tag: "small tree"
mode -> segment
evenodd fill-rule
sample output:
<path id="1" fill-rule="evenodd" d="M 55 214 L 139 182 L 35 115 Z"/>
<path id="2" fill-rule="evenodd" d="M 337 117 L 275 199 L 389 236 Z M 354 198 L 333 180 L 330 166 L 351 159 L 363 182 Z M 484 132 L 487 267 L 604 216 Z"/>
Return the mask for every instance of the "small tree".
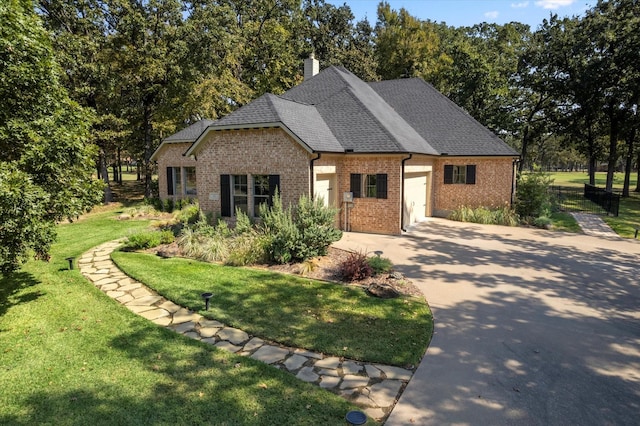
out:
<path id="1" fill-rule="evenodd" d="M 521 218 L 526 221 L 531 222 L 540 217 L 546 217 L 550 216 L 552 208 L 552 200 L 549 191 L 549 187 L 553 182 L 550 175 L 539 170 L 535 170 L 534 172 L 524 173 L 518 176 L 515 206 L 516 211 Z"/>

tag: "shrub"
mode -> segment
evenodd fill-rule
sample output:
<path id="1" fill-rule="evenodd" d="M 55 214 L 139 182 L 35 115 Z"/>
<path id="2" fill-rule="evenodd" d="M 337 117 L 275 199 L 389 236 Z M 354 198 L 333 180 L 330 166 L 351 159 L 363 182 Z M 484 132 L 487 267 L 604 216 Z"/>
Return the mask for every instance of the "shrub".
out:
<path id="1" fill-rule="evenodd" d="M 379 275 L 377 274 L 387 273 L 391 271 L 393 265 L 390 259 L 378 256 L 368 257 L 367 262 L 372 270 L 373 275 Z"/>
<path id="2" fill-rule="evenodd" d="M 331 243 L 340 239 L 342 232 L 334 228 L 334 221 L 336 210 L 325 207 L 321 200 L 311 200 L 306 196 L 301 196 L 294 210 L 290 205 L 286 210 L 282 204 L 281 199 L 277 193 L 273 198 L 273 204 L 270 208 L 266 204 L 260 205 L 260 214 L 262 221 L 261 232 L 265 235 L 267 243 L 267 252 L 271 260 L 280 263 L 285 263 L 295 260 L 303 261 L 310 258 L 326 254 L 328 248 Z"/>
<path id="3" fill-rule="evenodd" d="M 372 275 L 373 271 L 368 261 L 366 254 L 361 252 L 351 252 L 347 257 L 339 266 L 339 272 L 341 277 L 347 281 L 358 281 L 369 277 Z"/>
<path id="4" fill-rule="evenodd" d="M 168 244 L 174 241 L 174 236 L 172 232 L 167 230 L 162 231 L 141 231 L 129 236 L 126 243 L 124 245 L 124 250 L 143 250 L 156 247 L 162 244 Z"/>
<path id="5" fill-rule="evenodd" d="M 449 216 L 450 220 L 473 223 L 502 225 L 511 226 L 515 226 L 519 223 L 518 216 L 515 211 L 511 209 L 507 204 L 504 207 L 492 210 L 486 207 L 472 208 L 466 206 L 462 206 L 452 212 Z"/>
<path id="6" fill-rule="evenodd" d="M 246 213 L 239 209 L 236 209 L 236 222 L 234 232 L 237 235 L 242 234 L 253 231 L 253 225 L 250 219 Z"/>
<path id="7" fill-rule="evenodd" d="M 539 171 L 521 174 L 518 178 L 515 207 L 517 214 L 524 220 L 529 223 L 536 218 L 543 216 L 550 216 L 552 208 L 552 199 L 548 189 L 550 185 L 553 181 L 549 174 Z"/>
<path id="8" fill-rule="evenodd" d="M 164 202 L 163 209 L 165 212 L 172 213 L 174 209 L 175 204 L 173 199 L 169 198 L 167 198 Z"/>
<path id="9" fill-rule="evenodd" d="M 232 266 L 244 266 L 263 262 L 267 260 L 267 253 L 265 249 L 265 239 L 254 230 L 245 232 L 229 240 L 229 252 L 227 257 L 225 263 Z"/>
<path id="10" fill-rule="evenodd" d="M 178 211 L 174 213 L 174 219 L 178 222 L 184 224 L 194 224 L 198 221 L 202 219 L 201 212 L 198 204 L 187 204 Z"/>

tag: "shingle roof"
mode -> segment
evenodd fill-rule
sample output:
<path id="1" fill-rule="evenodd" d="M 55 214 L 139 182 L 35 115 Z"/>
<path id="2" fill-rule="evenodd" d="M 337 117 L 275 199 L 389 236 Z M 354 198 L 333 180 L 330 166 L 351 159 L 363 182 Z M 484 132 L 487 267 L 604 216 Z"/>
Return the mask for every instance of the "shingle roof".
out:
<path id="1" fill-rule="evenodd" d="M 216 121 L 200 122 L 203 130 L 205 125 L 211 130 L 237 128 L 281 126 L 312 152 L 409 153 L 436 155 L 503 156 L 519 155 L 495 135 L 431 86 L 419 79 L 392 80 L 367 84 L 344 68 L 332 66 L 281 95 L 266 94 L 222 118 Z M 194 142 L 188 152 L 195 151 L 203 131 L 197 132 L 196 124 L 164 140 L 169 142 L 190 136 Z"/>
<path id="2" fill-rule="evenodd" d="M 172 135 L 162 141 L 171 143 L 174 142 L 192 142 L 198 138 L 203 132 L 206 128 L 215 121 L 207 119 L 202 119 Z"/>
<path id="3" fill-rule="evenodd" d="M 519 154 L 493 133 L 429 84 L 418 78 L 394 80 L 370 83 L 371 87 L 441 154 L 446 153 L 450 155 L 494 156 L 515 156 Z"/>

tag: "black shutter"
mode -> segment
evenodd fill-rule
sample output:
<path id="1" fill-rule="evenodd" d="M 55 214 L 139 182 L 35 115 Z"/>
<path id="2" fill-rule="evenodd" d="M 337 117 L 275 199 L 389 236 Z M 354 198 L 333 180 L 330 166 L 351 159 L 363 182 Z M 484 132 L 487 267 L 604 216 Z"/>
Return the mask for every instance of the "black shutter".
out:
<path id="1" fill-rule="evenodd" d="M 269 193 L 268 204 L 270 207 L 273 206 L 273 197 L 277 191 L 280 196 L 281 196 L 280 188 L 280 179 L 279 175 L 269 175 Z"/>
<path id="2" fill-rule="evenodd" d="M 444 184 L 452 184 L 453 182 L 453 165 L 445 165 L 444 168 Z"/>
<path id="3" fill-rule="evenodd" d="M 361 196 L 361 174 L 351 174 L 350 177 L 350 190 L 353 194 L 354 199 L 355 198 L 360 198 Z"/>
<path id="4" fill-rule="evenodd" d="M 173 186 L 173 167 L 167 167 L 166 169 L 167 183 L 167 192 L 169 196 L 170 196 L 174 195 Z"/>
<path id="5" fill-rule="evenodd" d="M 466 184 L 475 184 L 476 182 L 476 165 L 467 165 L 466 168 Z"/>
<path id="6" fill-rule="evenodd" d="M 386 199 L 387 197 L 387 174 L 377 174 L 376 177 L 376 193 L 377 191 L 376 197 L 380 199 Z"/>
<path id="7" fill-rule="evenodd" d="M 231 217 L 231 182 L 230 175 L 220 175 L 220 190 L 221 198 L 220 196 L 221 204 L 221 217 Z"/>

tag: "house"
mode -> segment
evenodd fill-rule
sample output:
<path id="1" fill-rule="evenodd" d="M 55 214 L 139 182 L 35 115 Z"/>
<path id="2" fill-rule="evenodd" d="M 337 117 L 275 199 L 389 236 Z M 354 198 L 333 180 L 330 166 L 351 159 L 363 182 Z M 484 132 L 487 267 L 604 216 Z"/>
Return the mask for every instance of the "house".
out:
<path id="1" fill-rule="evenodd" d="M 511 201 L 514 184 L 514 163 L 519 154 L 430 85 L 417 78 L 366 83 L 344 68 L 332 66 L 318 73 L 318 62 L 311 57 L 305 61 L 305 81 L 281 95 L 266 94 L 216 121 L 202 120 L 165 139 L 152 156 L 159 166 L 160 198 L 197 197 L 202 210 L 232 218 L 237 208 L 257 217 L 260 203 L 269 203 L 277 187 L 285 205 L 296 202 L 301 194 L 321 196 L 326 204 L 340 209 L 336 222 L 342 230 L 390 234 L 398 234 L 414 223 L 428 216 L 442 216 L 461 206 L 501 206 Z"/>

